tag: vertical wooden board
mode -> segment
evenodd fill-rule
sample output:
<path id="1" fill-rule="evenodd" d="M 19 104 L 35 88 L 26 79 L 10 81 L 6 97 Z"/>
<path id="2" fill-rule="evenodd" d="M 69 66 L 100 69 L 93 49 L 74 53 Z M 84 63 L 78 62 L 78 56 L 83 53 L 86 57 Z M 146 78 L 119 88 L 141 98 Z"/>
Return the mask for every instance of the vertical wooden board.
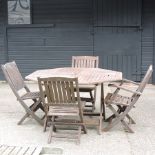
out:
<path id="1" fill-rule="evenodd" d="M 132 65 L 132 76 L 134 81 L 137 81 L 137 62 L 136 64 L 137 60 L 137 57 L 136 56 L 132 56 L 131 65 L 132 63 L 131 67 Z"/>
<path id="2" fill-rule="evenodd" d="M 113 55 L 112 58 L 112 68 L 117 71 L 118 69 L 118 56 L 117 55 Z"/>
<path id="3" fill-rule="evenodd" d="M 5 26 L 6 16 L 5 12 L 6 13 L 5 1 L 3 0 L 3 1 L 1 0 L 0 3 L 0 64 L 2 64 L 6 62 L 7 55 L 5 54 L 7 54 L 5 50 L 6 49 L 5 34 L 6 30 L 5 32 Z M 0 69 L 0 79 L 4 80 L 4 77 L 2 72 Z"/>
<path id="4" fill-rule="evenodd" d="M 153 58 L 154 56 L 154 46 L 155 46 L 154 42 L 155 38 L 154 31 L 155 19 L 154 21 L 155 14 L 154 9 L 155 11 L 155 1 L 153 0 L 143 0 L 143 23 L 142 40 L 142 66 L 141 64 L 142 72 L 142 77 L 144 76 L 145 72 L 146 72 L 149 65 L 155 62 Z M 153 77 L 153 81 L 155 81 L 155 77 L 154 75 Z M 155 72 L 153 72 L 153 75 L 155 74 Z"/>
<path id="5" fill-rule="evenodd" d="M 102 20 L 103 16 L 102 18 L 103 14 L 102 10 L 103 4 L 102 6 L 103 2 L 102 0 L 97 0 L 97 23 L 98 25 L 102 25 Z"/>
<path id="6" fill-rule="evenodd" d="M 153 52 L 153 63 L 152 64 L 153 65 L 153 68 L 155 70 L 155 47 Z M 155 71 L 153 72 L 153 75 L 152 75 L 152 81 L 153 81 L 153 83 L 155 84 Z M 155 46 L 155 24 L 154 25 L 153 31 L 154 33 L 153 33 L 153 37 L 154 37 L 154 46 Z M 154 22 L 155 23 L 155 22 Z"/>
<path id="7" fill-rule="evenodd" d="M 101 60 L 100 59 L 99 64 L 100 68 L 101 66 L 106 69 L 107 64 L 107 60 L 106 56 L 103 56 Z M 100 56 L 99 55 L 99 57 L 100 57 Z"/>
<path id="8" fill-rule="evenodd" d="M 107 56 L 108 60 L 107 58 L 108 62 L 108 68 L 111 69 L 112 69 L 113 61 L 112 60 L 112 56 L 110 55 Z"/>
<path id="9" fill-rule="evenodd" d="M 107 62 L 104 67 L 105 68 L 115 70 L 122 71 L 125 78 L 129 78 L 132 80 L 134 79 L 132 71 L 130 64 L 132 64 L 136 71 L 137 70 L 140 72 L 135 72 L 136 75 L 139 79 L 140 82 L 141 74 L 141 69 L 140 71 L 141 65 L 141 47 L 140 40 L 141 34 L 136 29 L 132 29 L 132 28 L 128 30 L 129 29 L 123 28 L 124 29 L 119 28 L 107 28 L 108 31 L 106 31 L 106 28 L 102 29 L 100 28 L 95 31 L 94 46 L 94 51 L 95 55 L 99 55 L 100 57 L 100 61 L 107 61 L 105 62 Z M 130 58 L 135 57 L 136 57 L 135 61 Z M 105 56 L 107 59 L 105 60 Z M 110 30 L 110 29 L 111 29 L 111 33 Z M 118 62 L 117 60 L 118 57 Z"/>
<path id="10" fill-rule="evenodd" d="M 127 75 L 127 57 L 123 55 L 122 58 L 123 56 L 123 62 L 122 60 L 123 64 L 122 68 L 123 72 L 123 76 L 126 78 L 128 78 Z"/>
<path id="11" fill-rule="evenodd" d="M 132 73 L 131 75 L 132 71 L 132 64 L 131 63 L 132 59 L 131 61 L 132 56 L 127 56 L 128 68 L 128 74 L 127 75 L 128 79 L 132 79 Z"/>
<path id="12" fill-rule="evenodd" d="M 94 10 L 95 11 L 94 16 L 95 16 L 95 20 L 94 22 L 95 26 L 140 26 L 141 24 L 141 0 L 104 0 L 96 0 L 96 6 Z"/>

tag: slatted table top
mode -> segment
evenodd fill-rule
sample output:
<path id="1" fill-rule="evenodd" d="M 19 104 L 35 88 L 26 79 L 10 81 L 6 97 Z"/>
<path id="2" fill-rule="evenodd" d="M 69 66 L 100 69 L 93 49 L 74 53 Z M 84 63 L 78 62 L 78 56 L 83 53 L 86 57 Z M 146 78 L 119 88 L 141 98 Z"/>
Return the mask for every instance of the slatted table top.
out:
<path id="1" fill-rule="evenodd" d="M 37 81 L 37 77 L 43 77 L 41 78 L 50 77 L 78 77 L 78 80 L 80 84 L 97 84 L 106 82 L 122 80 L 122 72 L 115 71 L 98 68 L 80 68 L 64 67 L 64 68 L 46 69 L 42 70 L 38 70 L 32 73 L 25 77 L 25 79 L 33 81 Z"/>
<path id="2" fill-rule="evenodd" d="M 0 155 L 40 155 L 41 149 L 41 148 L 37 147 L 39 148 L 35 147 L 21 146 L 12 146 L 4 145 L 0 145 Z"/>

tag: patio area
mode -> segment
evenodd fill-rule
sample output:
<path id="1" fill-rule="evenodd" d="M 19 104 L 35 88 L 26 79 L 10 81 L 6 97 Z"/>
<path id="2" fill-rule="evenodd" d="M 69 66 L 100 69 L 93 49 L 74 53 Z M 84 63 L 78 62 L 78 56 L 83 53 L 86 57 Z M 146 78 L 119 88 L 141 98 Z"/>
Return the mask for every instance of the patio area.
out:
<path id="1" fill-rule="evenodd" d="M 112 129 L 108 132 L 103 132 L 101 136 L 97 132 L 96 128 L 88 128 L 88 134 L 82 134 L 80 144 L 78 145 L 73 141 L 57 139 L 53 139 L 51 144 L 47 144 L 48 131 L 43 134 L 43 127 L 38 124 L 32 119 L 26 119 L 22 125 L 17 125 L 18 120 L 22 117 L 24 112 L 23 109 L 16 99 L 9 86 L 5 82 L 1 82 L 0 85 L 1 90 L 0 97 L 0 145 L 16 146 L 29 147 L 35 147 L 40 150 L 43 147 L 49 147 L 53 150 L 52 154 L 73 155 L 85 154 L 86 155 L 105 155 L 103 154 L 110 155 L 120 154 L 127 155 L 151 155 L 155 154 L 155 120 L 154 122 L 155 114 L 155 85 L 148 85 L 144 91 L 143 94 L 136 104 L 136 108 L 131 111 L 131 115 L 137 123 L 131 127 L 136 132 L 133 134 L 125 132 L 121 123 Z M 36 90 L 38 86 L 33 83 L 27 83 L 31 90 Z M 105 94 L 112 90 L 105 85 Z M 42 113 L 40 110 L 40 116 Z"/>

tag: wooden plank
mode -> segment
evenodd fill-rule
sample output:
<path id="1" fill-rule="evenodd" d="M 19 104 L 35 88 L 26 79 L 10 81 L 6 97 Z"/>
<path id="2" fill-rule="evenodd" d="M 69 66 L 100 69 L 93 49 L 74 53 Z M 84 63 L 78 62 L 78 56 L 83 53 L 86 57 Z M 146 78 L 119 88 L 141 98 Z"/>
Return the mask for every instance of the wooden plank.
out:
<path id="1" fill-rule="evenodd" d="M 42 149 L 42 147 L 27 147 L 17 146 L 13 146 L 1 145 L 0 148 L 0 155 L 39 155 Z"/>
<path id="2" fill-rule="evenodd" d="M 32 155 L 40 155 L 41 151 L 42 151 L 42 147 L 37 147 L 33 153 Z"/>
<path id="3" fill-rule="evenodd" d="M 16 154 L 19 155 L 25 155 L 29 148 L 30 147 L 22 147 L 18 153 Z"/>
<path id="4" fill-rule="evenodd" d="M 9 146 L 3 145 L 0 147 L 0 155 L 3 154 L 8 147 Z"/>
<path id="5" fill-rule="evenodd" d="M 21 152 L 19 151 L 23 148 L 22 147 L 16 146 L 10 153 L 9 155 L 17 155 L 19 153 L 17 152 Z"/>
<path id="6" fill-rule="evenodd" d="M 35 147 L 29 147 L 27 151 L 24 155 L 33 155 L 37 148 Z"/>
<path id="7" fill-rule="evenodd" d="M 6 155 L 10 155 L 11 153 L 15 148 L 14 146 L 8 146 L 6 150 L 1 154 Z"/>

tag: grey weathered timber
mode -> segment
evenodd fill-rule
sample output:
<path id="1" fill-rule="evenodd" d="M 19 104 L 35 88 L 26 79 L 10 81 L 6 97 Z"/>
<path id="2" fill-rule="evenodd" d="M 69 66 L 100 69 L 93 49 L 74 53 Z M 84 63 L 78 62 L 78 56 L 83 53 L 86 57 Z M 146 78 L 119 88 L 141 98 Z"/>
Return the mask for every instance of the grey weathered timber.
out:
<path id="1" fill-rule="evenodd" d="M 50 143 L 52 138 L 53 137 L 62 138 L 66 138 L 77 139 L 79 143 L 80 142 L 81 128 L 81 126 L 85 134 L 87 132 L 83 119 L 83 106 L 80 97 L 78 85 L 78 79 L 76 78 L 55 77 L 54 77 L 51 77 L 47 78 L 38 78 L 39 89 L 40 89 L 42 101 L 44 106 L 45 112 L 44 131 L 46 131 L 46 128 L 50 122 L 50 130 L 49 134 L 48 143 Z M 61 134 L 56 132 L 57 130 L 57 126 L 59 125 L 69 125 L 68 128 L 72 128 L 69 126 L 77 126 L 78 128 L 77 135 L 73 135 L 61 133 Z M 68 118 L 69 115 L 72 118 Z"/>
<path id="2" fill-rule="evenodd" d="M 134 132 L 125 121 L 125 117 L 127 117 L 129 119 L 129 123 L 135 124 L 135 122 L 131 117 L 129 114 L 129 113 L 134 106 L 135 104 L 138 100 L 140 96 L 141 96 L 144 89 L 146 85 L 149 81 L 151 77 L 153 70 L 152 66 L 151 64 L 143 79 L 141 83 L 138 83 L 140 84 L 127 80 L 122 80 L 120 84 L 121 85 L 111 84 L 108 86 L 116 87 L 116 91 L 115 89 L 114 93 L 108 93 L 105 99 L 105 103 L 109 109 L 113 112 L 113 115 L 108 118 L 107 120 L 110 121 L 110 122 L 107 127 L 104 128 L 103 131 L 107 131 L 114 127 L 114 126 L 120 122 L 124 125 L 126 130 L 131 133 L 133 133 Z M 122 86 L 124 82 L 127 82 L 138 85 L 137 89 L 135 91 L 128 89 L 130 88 L 124 87 Z M 127 92 L 125 93 L 129 93 L 132 95 L 121 95 L 120 90 L 123 90 Z M 115 110 L 115 106 L 119 108 L 117 110 L 117 111 Z M 112 105 L 116 105 L 114 106 Z"/>
<path id="3" fill-rule="evenodd" d="M 97 56 L 72 56 L 72 67 L 79 68 L 98 68 L 99 62 L 99 57 Z M 87 102 L 91 102 L 92 104 L 92 106 L 86 105 L 86 107 L 92 107 L 92 109 L 90 110 L 94 111 L 95 109 L 96 92 L 96 85 L 79 85 L 79 88 L 80 92 L 88 92 L 90 94 L 90 98 L 82 98 L 80 99 Z M 92 91 L 94 91 L 94 96 L 92 92 Z"/>
<path id="4" fill-rule="evenodd" d="M 35 147 L 31 146 L 32 147 L 26 146 L 12 146 L 4 145 L 0 145 L 0 154 L 3 155 L 40 155 L 41 149 L 41 148 L 37 147 L 39 148 Z"/>
<path id="5" fill-rule="evenodd" d="M 72 67 L 79 68 L 98 68 L 99 61 L 99 57 L 97 56 L 72 56 Z"/>
<path id="6" fill-rule="evenodd" d="M 19 71 L 15 62 L 15 61 L 4 64 L 4 65 L 1 66 L 5 77 L 8 83 L 17 99 L 24 109 L 26 113 L 21 119 L 18 123 L 19 126 L 27 117 L 32 116 L 39 124 L 43 125 L 43 124 L 42 120 L 34 113 L 39 109 L 40 109 L 44 111 L 40 98 L 40 93 L 38 92 L 31 92 L 29 88 L 28 88 L 24 82 L 24 81 Z M 26 100 L 32 100 L 32 103 L 29 107 L 27 104 Z M 23 92 L 21 94 L 21 91 L 25 91 Z"/>
<path id="7" fill-rule="evenodd" d="M 98 68 L 77 68 L 69 67 L 66 67 L 62 68 L 48 69 L 42 70 L 38 70 L 25 77 L 26 79 L 34 81 L 37 81 L 37 78 L 40 77 L 46 78 L 49 77 L 71 77 L 78 77 L 78 80 L 79 84 L 86 85 L 96 84 L 101 85 L 100 94 L 101 92 L 101 98 L 99 101 L 100 109 L 100 113 L 90 112 L 90 116 L 98 116 L 100 117 L 96 117 L 97 121 L 97 123 L 91 123 L 91 124 L 96 126 L 97 124 L 97 128 L 100 134 L 101 132 L 101 130 L 103 118 L 105 114 L 104 111 L 104 98 L 103 83 L 106 82 L 118 81 L 122 80 L 122 73 L 120 72 L 109 70 Z M 88 112 L 85 113 L 88 115 Z"/>

